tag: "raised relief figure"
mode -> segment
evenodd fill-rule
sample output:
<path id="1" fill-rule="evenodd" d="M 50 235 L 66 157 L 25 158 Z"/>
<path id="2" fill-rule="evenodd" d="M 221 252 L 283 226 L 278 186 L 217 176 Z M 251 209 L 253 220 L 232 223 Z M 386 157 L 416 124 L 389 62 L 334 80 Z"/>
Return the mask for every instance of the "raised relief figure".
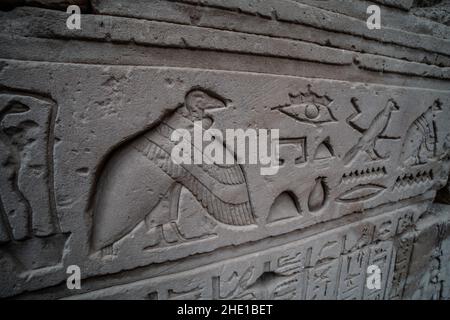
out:
<path id="1" fill-rule="evenodd" d="M 434 120 L 436 113 L 441 110 L 441 103 L 437 99 L 432 106 L 431 106 L 412 123 L 408 129 L 405 137 L 405 141 L 402 149 L 401 160 L 405 166 L 413 166 L 423 164 L 425 164 L 428 160 L 436 155 L 436 126 Z"/>
<path id="2" fill-rule="evenodd" d="M 144 218 L 150 222 L 152 228 L 159 228 L 163 234 L 168 232 L 172 235 L 180 235 L 175 222 L 178 216 L 180 194 L 183 189 L 191 193 L 211 217 L 224 224 L 234 226 L 243 226 L 255 223 L 254 217 L 248 194 L 246 179 L 242 168 L 237 164 L 224 165 L 215 163 L 211 164 L 176 164 L 171 157 L 171 152 L 176 143 L 170 140 L 175 129 L 185 129 L 192 133 L 194 129 L 194 122 L 201 121 L 203 131 L 213 126 L 213 118 L 207 114 L 207 110 L 226 107 L 224 100 L 213 92 L 195 89 L 186 94 L 184 105 L 178 108 L 155 127 L 120 146 L 109 156 L 100 173 L 92 206 L 93 216 L 92 248 L 98 250 L 110 246 L 130 232 Z M 170 203 L 167 211 L 154 210 L 162 200 Z M 224 146 L 225 152 L 229 151 Z"/>
<path id="3" fill-rule="evenodd" d="M 326 95 L 321 96 L 311 90 L 311 85 L 308 85 L 307 92 L 301 92 L 297 94 L 289 94 L 289 96 L 291 103 L 272 108 L 272 110 L 277 110 L 295 120 L 307 124 L 317 126 L 323 124 L 337 121 L 329 107 L 333 100 L 332 100 Z"/>
<path id="4" fill-rule="evenodd" d="M 376 143 L 378 139 L 397 139 L 392 137 L 388 137 L 383 135 L 390 121 L 392 112 L 399 110 L 399 108 L 394 100 L 390 99 L 387 103 L 384 109 L 377 114 L 367 129 L 364 129 L 358 126 L 353 122 L 361 113 L 356 99 L 352 99 L 352 103 L 357 113 L 352 114 L 347 120 L 349 125 L 362 134 L 356 145 L 353 146 L 345 155 L 343 160 L 346 165 L 350 164 L 360 152 L 365 152 L 373 161 L 387 158 L 382 156 L 376 151 Z"/>
<path id="5" fill-rule="evenodd" d="M 51 169 L 47 166 L 53 162 L 49 157 L 52 153 L 53 144 L 49 140 L 53 108 L 53 102 L 25 95 L 9 94 L 0 94 L 0 163 L 1 167 L 0 174 L 0 242 L 10 240 L 23 240 L 35 236 L 48 236 L 57 232 L 59 228 L 53 211 L 52 196 L 49 184 L 51 177 Z"/>
<path id="6" fill-rule="evenodd" d="M 0 94 L 0 264 L 5 268 L 14 268 L 20 276 L 27 277 L 37 269 L 44 270 L 59 264 L 62 258 L 64 245 L 68 235 L 61 232 L 55 208 L 53 182 L 53 131 L 56 112 L 56 103 L 49 98 L 13 91 L 5 91 Z M 2 279 L 3 275 L 0 271 L 0 282 L 10 280 L 15 278 Z"/>

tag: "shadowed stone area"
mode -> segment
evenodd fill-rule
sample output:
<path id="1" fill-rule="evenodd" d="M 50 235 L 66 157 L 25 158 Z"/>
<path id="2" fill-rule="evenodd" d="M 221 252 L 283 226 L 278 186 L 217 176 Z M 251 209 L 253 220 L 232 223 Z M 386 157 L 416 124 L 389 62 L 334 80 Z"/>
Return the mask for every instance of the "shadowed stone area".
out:
<path id="1" fill-rule="evenodd" d="M 450 34 L 448 1 L 380 0 L 373 1 L 253 0 L 58 0 L 48 1 L 8 0 L 0 5 L 0 165 L 0 298 L 22 299 L 450 299 Z M 202 134 L 211 129 L 224 133 L 228 129 L 279 129 L 279 157 L 275 175 L 261 175 L 262 164 L 240 163 L 177 164 L 170 156 L 177 143 L 171 138 L 178 128 L 194 134 L 198 123 Z M 366 25 L 368 5 L 381 7 L 381 29 L 370 30 Z M 80 267 L 82 288 L 74 291 L 67 288 L 68 266 Z M 67 28 L 68 5 L 81 7 L 80 29 Z M 378 286 L 367 285 L 374 265 L 380 273 Z M 219 140 L 220 150 L 234 160 L 238 155 Z"/>

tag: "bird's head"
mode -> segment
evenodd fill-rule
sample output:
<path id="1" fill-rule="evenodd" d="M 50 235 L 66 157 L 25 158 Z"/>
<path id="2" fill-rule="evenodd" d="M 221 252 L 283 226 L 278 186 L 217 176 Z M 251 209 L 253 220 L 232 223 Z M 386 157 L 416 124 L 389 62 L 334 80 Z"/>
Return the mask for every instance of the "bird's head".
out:
<path id="1" fill-rule="evenodd" d="M 431 107 L 432 111 L 442 111 L 442 104 L 440 100 L 438 98 L 437 101 L 436 99 Z"/>
<path id="2" fill-rule="evenodd" d="M 205 110 L 210 110 L 214 109 L 225 108 L 226 104 L 222 100 L 220 97 L 213 93 L 208 93 L 202 90 L 196 89 L 190 91 L 186 96 L 185 102 L 186 108 L 195 120 L 200 120 L 203 118 Z"/>
<path id="3" fill-rule="evenodd" d="M 399 110 L 399 106 L 398 105 L 393 99 L 389 99 L 388 101 L 387 108 L 389 111 L 397 111 Z"/>

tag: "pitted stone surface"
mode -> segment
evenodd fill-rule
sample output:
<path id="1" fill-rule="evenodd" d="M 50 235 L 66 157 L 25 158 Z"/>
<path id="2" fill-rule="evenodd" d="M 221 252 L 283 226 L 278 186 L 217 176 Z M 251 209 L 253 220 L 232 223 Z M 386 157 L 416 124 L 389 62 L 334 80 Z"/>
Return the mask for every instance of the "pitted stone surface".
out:
<path id="1" fill-rule="evenodd" d="M 356 1 L 350 6 L 342 0 L 322 2 L 304 0 L 286 1 L 221 0 L 97 1 L 9 1 L 7 10 L 1 11 L 0 78 L 0 297 L 61 299 L 450 299 L 450 215 L 448 182 L 450 163 L 450 28 L 439 20 L 434 22 L 416 10 L 426 10 L 414 1 Z M 261 175 L 260 164 L 175 164 L 169 156 L 175 144 L 170 138 L 176 128 L 192 132 L 198 120 L 205 129 L 280 129 L 279 170 L 275 175 Z M 386 18 L 382 30 L 368 30 L 365 10 L 368 4 L 378 4 Z M 67 29 L 65 7 L 73 3 L 82 6 L 81 30 Z M 70 291 L 66 286 L 67 266 L 80 266 L 83 289 Z M 368 267 L 374 265 L 382 271 L 381 286 L 377 289 L 367 288 Z"/>

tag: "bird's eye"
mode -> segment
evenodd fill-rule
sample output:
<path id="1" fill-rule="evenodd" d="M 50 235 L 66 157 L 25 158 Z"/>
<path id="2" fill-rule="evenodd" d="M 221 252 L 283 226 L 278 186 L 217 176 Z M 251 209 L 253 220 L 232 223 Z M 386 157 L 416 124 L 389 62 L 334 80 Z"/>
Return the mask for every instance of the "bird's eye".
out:
<path id="1" fill-rule="evenodd" d="M 280 107 L 276 109 L 279 111 L 296 120 L 312 124 L 317 124 L 329 122 L 337 121 L 334 117 L 331 111 L 327 106 L 318 103 L 308 102 L 296 104 Z"/>

